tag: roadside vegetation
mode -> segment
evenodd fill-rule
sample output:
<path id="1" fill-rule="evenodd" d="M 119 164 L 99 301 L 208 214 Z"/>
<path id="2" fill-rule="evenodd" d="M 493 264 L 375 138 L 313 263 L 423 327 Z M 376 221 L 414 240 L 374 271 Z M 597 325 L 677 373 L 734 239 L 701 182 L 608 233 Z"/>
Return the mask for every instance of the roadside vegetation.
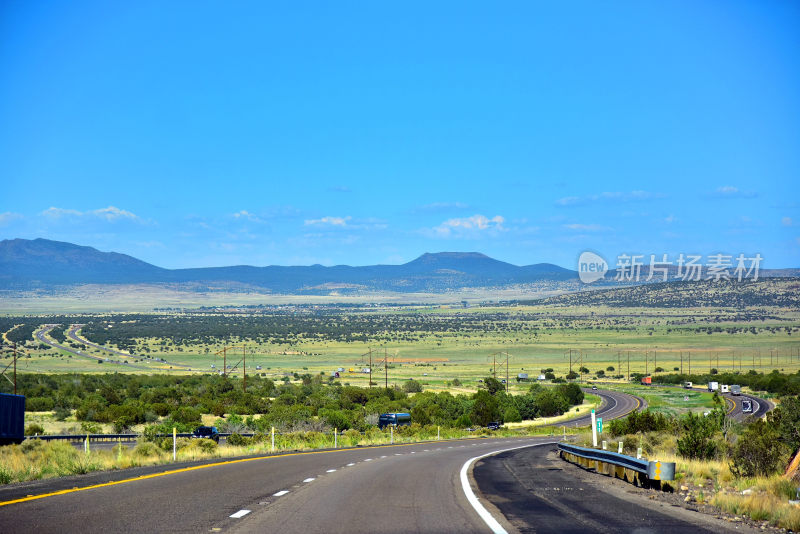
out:
<path id="1" fill-rule="evenodd" d="M 679 417 L 648 411 L 633 413 L 625 418 L 612 421 L 608 426 L 613 448 L 622 440 L 625 454 L 635 455 L 637 448 L 642 448 L 644 456 L 665 461 L 676 461 L 675 489 L 687 503 L 712 505 L 736 517 L 767 522 L 775 526 L 795 531 L 800 530 L 800 507 L 788 502 L 799 499 L 800 474 L 786 470 L 790 460 L 800 452 L 800 400 L 796 394 L 778 398 L 778 407 L 763 419 L 752 419 L 740 424 L 726 419 L 721 398 L 716 408 L 706 415 L 689 412 Z"/>

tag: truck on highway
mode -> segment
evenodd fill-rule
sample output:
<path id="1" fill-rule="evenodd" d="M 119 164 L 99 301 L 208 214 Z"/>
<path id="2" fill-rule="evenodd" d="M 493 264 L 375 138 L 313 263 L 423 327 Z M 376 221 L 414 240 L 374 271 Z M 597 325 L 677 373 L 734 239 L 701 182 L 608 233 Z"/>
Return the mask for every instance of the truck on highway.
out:
<path id="1" fill-rule="evenodd" d="M 378 424 L 379 429 L 382 429 L 388 426 L 406 426 L 411 425 L 411 415 L 408 413 L 383 413 L 385 414 L 380 414 Z"/>
<path id="2" fill-rule="evenodd" d="M 642 385 L 651 385 L 652 383 L 652 377 L 650 376 L 644 376 L 646 377 L 642 377 L 641 382 Z"/>
<path id="3" fill-rule="evenodd" d="M 24 439 L 25 396 L 21 395 L 5 394 L 0 394 L 0 445 L 15 443 L 21 443 Z"/>
<path id="4" fill-rule="evenodd" d="M 693 383 L 689 381 L 683 383 L 683 387 L 686 389 L 692 389 L 693 385 Z"/>
<path id="5" fill-rule="evenodd" d="M 733 395 L 737 396 L 741 395 L 741 386 L 739 385 L 731 385 L 730 388 L 730 393 Z"/>
<path id="6" fill-rule="evenodd" d="M 729 393 L 729 385 L 723 384 L 721 385 L 720 386 L 720 393 L 725 394 L 725 393 Z"/>
<path id="7" fill-rule="evenodd" d="M 749 399 L 745 399 L 743 400 L 742 401 L 742 412 L 745 413 L 751 413 L 753 412 L 753 408 L 752 401 Z"/>
<path id="8" fill-rule="evenodd" d="M 711 392 L 717 391 L 719 388 L 719 383 L 715 381 L 710 381 L 712 382 L 708 382 L 708 391 Z"/>

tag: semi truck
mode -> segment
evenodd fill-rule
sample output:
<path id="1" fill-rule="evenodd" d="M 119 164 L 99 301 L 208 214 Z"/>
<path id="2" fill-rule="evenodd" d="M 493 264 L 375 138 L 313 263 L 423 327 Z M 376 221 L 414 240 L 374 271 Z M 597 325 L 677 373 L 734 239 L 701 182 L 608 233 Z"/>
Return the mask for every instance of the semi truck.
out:
<path id="1" fill-rule="evenodd" d="M 731 385 L 730 388 L 730 393 L 733 395 L 737 396 L 741 395 L 741 386 L 739 385 Z"/>
<path id="2" fill-rule="evenodd" d="M 708 391 L 711 392 L 717 391 L 719 388 L 719 383 L 715 381 L 710 381 L 712 382 L 708 382 Z"/>
<path id="3" fill-rule="evenodd" d="M 722 394 L 729 393 L 729 385 L 723 384 L 721 385 L 720 386 L 720 391 Z"/>
<path id="4" fill-rule="evenodd" d="M 15 443 L 21 443 L 24 439 L 25 396 L 21 395 L 7 394 L 0 394 L 0 445 Z"/>
<path id="5" fill-rule="evenodd" d="M 644 376 L 646 377 L 642 377 L 641 382 L 642 385 L 651 385 L 652 383 L 652 377 L 650 376 Z"/>
<path id="6" fill-rule="evenodd" d="M 693 387 L 693 383 L 689 381 L 685 382 L 684 381 L 683 387 L 686 389 L 692 389 Z"/>

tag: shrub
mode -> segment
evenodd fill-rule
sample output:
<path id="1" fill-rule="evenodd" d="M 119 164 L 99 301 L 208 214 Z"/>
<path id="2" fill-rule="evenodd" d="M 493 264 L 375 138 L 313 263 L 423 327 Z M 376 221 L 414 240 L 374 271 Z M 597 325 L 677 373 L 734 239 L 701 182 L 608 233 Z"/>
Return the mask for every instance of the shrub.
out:
<path id="1" fill-rule="evenodd" d="M 218 444 L 214 441 L 210 439 L 207 439 L 199 439 L 194 441 L 195 446 L 196 446 L 202 451 L 208 453 L 214 452 L 218 448 Z"/>
<path id="2" fill-rule="evenodd" d="M 523 420 L 519 412 L 515 407 L 511 406 L 505 410 L 503 418 L 504 422 L 519 422 Z"/>
<path id="3" fill-rule="evenodd" d="M 684 458 L 704 460 L 712 459 L 715 455 L 717 451 L 717 444 L 711 439 L 716 429 L 715 423 L 712 419 L 700 415 L 696 415 L 690 412 L 681 419 L 681 424 L 683 431 L 682 435 L 677 441 L 678 454 Z"/>
<path id="4" fill-rule="evenodd" d="M 788 451 L 786 447 L 780 440 L 780 434 L 776 428 L 762 420 L 757 420 L 749 425 L 739 438 L 733 449 L 730 465 L 731 472 L 738 477 L 768 476 L 777 472 L 786 458 Z"/>
<path id="5" fill-rule="evenodd" d="M 468 428 L 472 426 L 472 422 L 468 414 L 463 414 L 455 421 L 455 428 Z"/>
<path id="6" fill-rule="evenodd" d="M 159 451 L 155 444 L 146 440 L 145 442 L 141 442 L 136 445 L 133 450 L 133 454 L 140 457 L 148 457 L 158 455 Z"/>
<path id="7" fill-rule="evenodd" d="M 250 444 L 250 438 L 245 437 L 238 433 L 232 433 L 227 439 L 228 445 L 235 446 L 245 446 Z"/>
<path id="8" fill-rule="evenodd" d="M 44 443 L 42 440 L 36 439 L 26 439 L 20 446 L 23 453 L 28 453 L 39 450 L 43 447 Z"/>
<path id="9" fill-rule="evenodd" d="M 417 381 L 411 379 L 403 384 L 403 390 L 407 393 L 417 393 L 422 392 L 422 385 Z"/>
<path id="10" fill-rule="evenodd" d="M 455 386 L 460 386 L 462 385 L 461 381 L 457 378 L 454 378 L 452 381 L 452 385 Z"/>
<path id="11" fill-rule="evenodd" d="M 39 435 L 45 435 L 45 430 L 40 424 L 32 423 L 26 427 L 24 432 L 26 436 Z"/>

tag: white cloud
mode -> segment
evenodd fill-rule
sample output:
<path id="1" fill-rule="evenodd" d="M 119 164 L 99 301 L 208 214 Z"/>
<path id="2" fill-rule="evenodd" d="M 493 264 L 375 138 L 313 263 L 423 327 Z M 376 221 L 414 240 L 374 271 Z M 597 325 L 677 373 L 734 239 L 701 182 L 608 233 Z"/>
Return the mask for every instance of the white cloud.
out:
<path id="1" fill-rule="evenodd" d="M 241 220 L 247 220 L 253 222 L 259 223 L 263 223 L 265 221 L 258 216 L 245 210 L 242 210 L 233 214 L 233 218 Z"/>
<path id="2" fill-rule="evenodd" d="M 348 221 L 352 218 L 351 216 L 341 217 L 330 216 L 326 216 L 318 219 L 309 219 L 304 221 L 305 226 L 324 226 L 343 227 L 347 226 Z"/>
<path id="3" fill-rule="evenodd" d="M 106 219 L 108 221 L 114 221 L 120 219 L 138 220 L 139 218 L 131 212 L 112 206 L 107 206 L 109 207 L 94 210 L 88 213 L 95 216 Z"/>
<path id="4" fill-rule="evenodd" d="M 448 219 L 433 229 L 434 234 L 440 237 L 448 237 L 455 234 L 460 235 L 476 235 L 483 232 L 500 231 L 506 230 L 503 226 L 505 219 L 499 215 L 489 218 L 481 214 L 477 214 L 469 217 Z"/>
<path id="5" fill-rule="evenodd" d="M 54 207 L 51 207 L 41 212 L 40 215 L 52 219 L 60 219 L 66 217 L 83 217 L 87 216 L 100 218 L 111 222 L 123 219 L 140 221 L 139 217 L 129 211 L 118 208 L 114 206 L 82 212 L 77 210 Z"/>
<path id="6" fill-rule="evenodd" d="M 730 185 L 726 185 L 717 188 L 713 193 L 712 196 L 718 198 L 754 198 L 758 196 L 757 192 L 751 191 L 741 191 L 738 187 Z"/>
<path id="7" fill-rule="evenodd" d="M 557 200 L 556 204 L 560 206 L 572 206 L 583 205 L 596 202 L 627 202 L 644 201 L 663 198 L 667 196 L 662 193 L 639 190 L 625 192 L 602 192 L 597 194 L 582 196 L 571 196 L 563 197 Z"/>
<path id="8" fill-rule="evenodd" d="M 67 216 L 81 216 L 84 214 L 81 212 L 76 210 L 59 208 L 55 207 L 51 207 L 41 212 L 41 215 L 50 218 L 56 219 Z"/>
<path id="9" fill-rule="evenodd" d="M 22 215 L 17 213 L 11 212 L 0 213 L 0 226 L 6 225 L 16 220 L 24 218 Z"/>
<path id="10" fill-rule="evenodd" d="M 781 224 L 788 227 L 793 225 L 793 221 L 792 218 L 788 217 L 783 217 L 781 220 Z"/>
<path id="11" fill-rule="evenodd" d="M 664 217 L 664 222 L 668 224 L 674 223 L 676 219 L 674 215 L 672 214 L 670 214 L 670 215 L 665 218 Z"/>

